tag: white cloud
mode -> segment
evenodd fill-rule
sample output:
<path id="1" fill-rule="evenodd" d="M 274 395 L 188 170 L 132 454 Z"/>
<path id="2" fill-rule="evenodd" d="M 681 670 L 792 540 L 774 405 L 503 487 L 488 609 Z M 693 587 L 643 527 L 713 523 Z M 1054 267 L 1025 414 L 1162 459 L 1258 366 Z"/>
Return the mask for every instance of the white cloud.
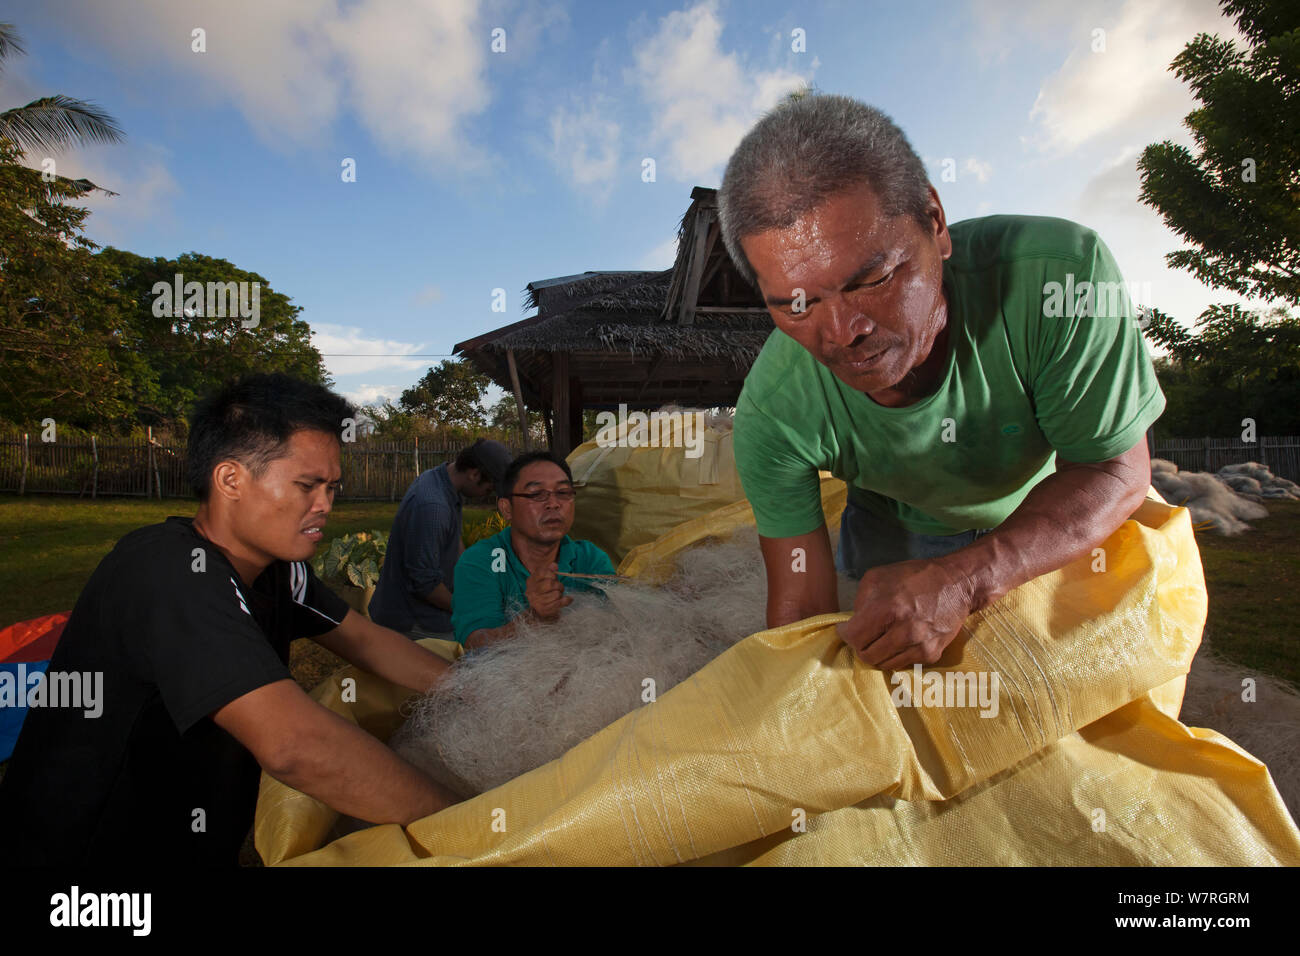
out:
<path id="1" fill-rule="evenodd" d="M 559 106 L 550 115 L 550 140 L 548 144 L 548 155 L 554 165 L 577 187 L 594 187 L 603 192 L 608 190 L 618 172 L 621 126 L 609 117 L 610 105 L 608 98 L 597 95 L 584 104 L 575 102 L 572 106 Z"/>
<path id="2" fill-rule="evenodd" d="M 1023 49 L 1028 42 L 1040 47 L 1046 37 L 1058 36 L 1072 28 L 1071 24 L 1096 21 L 1111 0 L 1073 0 L 1068 4 L 1044 3 L 1009 3 L 1005 0 L 968 0 L 967 10 L 972 22 L 969 46 L 984 66 L 1005 61 L 1011 53 Z"/>
<path id="3" fill-rule="evenodd" d="M 1222 15 L 1215 0 L 1188 0 L 1174 5 L 1158 0 L 1127 0 L 1114 17 L 1099 17 L 1091 28 L 1077 18 L 1068 57 L 1060 69 L 1042 84 L 1028 118 L 1038 126 L 1032 142 L 1041 150 L 1066 154 L 1093 140 L 1118 134 L 1128 137 L 1155 128 L 1163 138 L 1173 132 L 1194 101 L 1184 84 L 1168 70 L 1170 62 L 1199 31 L 1237 38 L 1236 26 Z M 1104 29 L 1104 52 L 1094 52 L 1093 29 Z"/>
<path id="4" fill-rule="evenodd" d="M 120 194 L 112 197 L 93 192 L 77 202 L 93 212 L 86 223 L 86 234 L 101 244 L 120 243 L 143 223 L 157 224 L 171 221 L 173 217 L 172 200 L 182 191 L 166 165 L 167 153 L 160 148 L 147 146 L 137 147 L 129 143 L 99 148 L 85 154 L 71 153 L 58 160 L 58 173 L 75 179 L 85 177 L 97 185 Z"/>
<path id="5" fill-rule="evenodd" d="M 197 8 L 167 0 L 134 0 L 130 17 L 111 4 L 85 4 L 67 0 L 48 0 L 44 13 L 62 28 L 78 31 L 140 71 L 152 83 L 191 79 L 211 102 L 238 109 L 255 132 L 270 145 L 319 144 L 347 105 L 358 123 L 393 154 L 437 165 L 439 170 L 480 168 L 489 162 L 486 153 L 466 137 L 465 121 L 484 110 L 490 99 L 487 76 L 488 28 L 481 23 L 479 0 L 442 0 L 417 4 L 398 0 L 363 0 L 346 4 L 339 0 L 224 0 Z M 206 53 L 193 52 L 190 38 L 194 29 L 205 30 Z"/>
<path id="6" fill-rule="evenodd" d="M 962 172 L 973 174 L 981 185 L 986 183 L 992 174 L 992 166 L 991 162 L 981 160 L 973 156 L 967 157 L 962 167 Z"/>
<path id="7" fill-rule="evenodd" d="M 407 0 L 363 0 L 343 15 L 329 21 L 323 30 L 346 64 L 348 81 L 346 97 L 362 125 L 394 154 L 411 152 L 444 165 L 464 168 L 483 167 L 487 154 L 461 134 L 464 119 L 485 110 L 490 99 L 486 75 L 490 31 L 480 22 L 477 0 L 439 0 L 435 3 L 412 4 Z"/>
<path id="8" fill-rule="evenodd" d="M 1209 303 L 1243 301 L 1236 294 L 1208 288 L 1188 272 L 1169 268 L 1164 256 L 1184 246 L 1184 242 L 1167 227 L 1154 209 L 1137 201 L 1141 182 L 1135 165 L 1141 148 L 1126 144 L 1089 179 L 1076 199 L 1073 215 L 1076 220 L 1096 230 L 1113 254 L 1126 281 L 1135 284 L 1135 304 L 1156 307 L 1188 325 Z"/>
<path id="9" fill-rule="evenodd" d="M 569 26 L 569 13 L 561 3 L 543 3 L 533 0 L 520 4 L 505 0 L 485 0 L 481 9 L 484 36 L 489 38 L 493 29 L 500 27 L 506 31 L 506 51 L 501 54 L 490 54 L 493 67 L 509 68 L 528 64 L 539 55 L 543 55 L 563 38 Z"/>
<path id="10" fill-rule="evenodd" d="M 987 182 L 992 177 L 993 169 L 991 161 L 984 160 L 972 155 L 959 162 L 956 157 L 937 157 L 926 155 L 921 157 L 924 165 L 930 172 L 931 182 L 951 188 L 953 182 L 968 182 L 972 178 L 981 185 Z"/>
<path id="11" fill-rule="evenodd" d="M 1152 209 L 1139 203 L 1140 179 L 1136 165 L 1140 150 L 1136 147 L 1127 145 L 1120 149 L 1118 155 L 1087 182 L 1076 202 L 1081 211 L 1086 212 L 1102 209 L 1117 215 L 1124 215 L 1145 220 L 1152 215 Z"/>
<path id="12" fill-rule="evenodd" d="M 649 270 L 662 270 L 672 267 L 675 261 L 677 252 L 677 240 L 675 236 L 666 240 L 647 252 L 634 267 L 638 269 Z"/>
<path id="13" fill-rule="evenodd" d="M 415 353 L 426 353 L 430 351 L 425 343 L 411 343 L 372 337 L 364 334 L 362 328 L 325 323 L 312 323 L 312 343 L 325 357 L 326 368 L 335 377 L 368 373 L 380 370 L 391 370 L 395 372 L 423 371 L 440 360 L 426 356 L 415 357 Z"/>
<path id="14" fill-rule="evenodd" d="M 424 306 L 439 301 L 443 298 L 443 292 L 437 285 L 426 285 L 417 292 L 413 298 L 413 303 L 418 306 Z"/>
<path id="15" fill-rule="evenodd" d="M 349 390 L 340 393 L 355 405 L 378 405 L 386 401 L 396 404 L 404 388 L 403 386 L 361 384 Z"/>
<path id="16" fill-rule="evenodd" d="M 685 11 L 676 11 L 661 19 L 657 32 L 635 50 L 629 77 L 651 108 L 651 137 L 655 149 L 665 153 L 657 162 L 659 175 L 688 180 L 716 180 L 735 146 L 759 116 L 790 91 L 806 84 L 809 78 L 785 69 L 761 70 L 745 65 L 735 53 L 724 52 L 720 44 L 722 25 L 715 0 L 707 0 Z"/>

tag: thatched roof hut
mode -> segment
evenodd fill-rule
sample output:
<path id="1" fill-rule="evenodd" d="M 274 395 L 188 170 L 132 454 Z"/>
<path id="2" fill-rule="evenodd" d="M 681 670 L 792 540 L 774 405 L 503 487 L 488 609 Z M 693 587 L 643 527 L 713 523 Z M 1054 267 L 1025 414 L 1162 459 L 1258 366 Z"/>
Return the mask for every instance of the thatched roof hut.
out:
<path id="1" fill-rule="evenodd" d="M 565 455 L 581 440 L 582 409 L 653 408 L 672 402 L 705 407 L 734 405 L 748 370 L 774 326 L 757 293 L 739 275 L 720 240 L 715 190 L 696 187 L 678 230 L 678 254 L 673 268 L 662 271 L 594 271 L 528 283 L 526 305 L 537 309 L 536 315 L 456 344 L 455 349 L 507 391 L 515 391 L 527 407 L 544 410 L 551 428 L 551 447 Z"/>

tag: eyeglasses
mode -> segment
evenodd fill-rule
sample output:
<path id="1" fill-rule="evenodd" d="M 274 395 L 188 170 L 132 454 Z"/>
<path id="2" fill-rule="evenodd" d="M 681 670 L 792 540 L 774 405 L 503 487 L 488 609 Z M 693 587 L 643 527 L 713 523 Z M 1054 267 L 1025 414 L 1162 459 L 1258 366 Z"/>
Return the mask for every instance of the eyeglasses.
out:
<path id="1" fill-rule="evenodd" d="M 554 491 L 543 490 L 531 493 L 515 493 L 509 496 L 523 498 L 536 503 L 548 503 L 553 496 L 559 503 L 566 503 L 574 500 L 576 493 L 573 489 L 561 489 Z"/>

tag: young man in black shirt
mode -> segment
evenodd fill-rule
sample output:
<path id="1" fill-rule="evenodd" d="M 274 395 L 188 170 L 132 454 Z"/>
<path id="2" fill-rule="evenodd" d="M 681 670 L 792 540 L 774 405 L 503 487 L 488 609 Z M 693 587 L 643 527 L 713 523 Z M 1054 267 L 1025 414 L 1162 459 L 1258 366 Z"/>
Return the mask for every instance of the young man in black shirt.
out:
<path id="1" fill-rule="evenodd" d="M 348 402 L 324 388 L 279 375 L 254 375 L 230 386 L 195 409 L 186 463 L 200 505 L 194 518 L 174 517 L 126 535 L 100 564 L 80 595 L 48 669 L 50 674 L 102 675 L 99 717 L 84 708 L 41 707 L 30 710 L 0 790 L 0 859 L 7 865 L 156 863 L 233 864 L 252 821 L 260 769 L 346 814 L 377 823 L 410 823 L 452 803 L 456 799 L 361 729 L 311 700 L 291 678 L 287 665 L 290 640 L 307 636 L 365 670 L 422 694 L 444 674 L 448 664 L 402 635 L 369 622 L 318 581 L 308 563 L 321 539 L 340 477 L 340 430 L 355 413 Z"/>

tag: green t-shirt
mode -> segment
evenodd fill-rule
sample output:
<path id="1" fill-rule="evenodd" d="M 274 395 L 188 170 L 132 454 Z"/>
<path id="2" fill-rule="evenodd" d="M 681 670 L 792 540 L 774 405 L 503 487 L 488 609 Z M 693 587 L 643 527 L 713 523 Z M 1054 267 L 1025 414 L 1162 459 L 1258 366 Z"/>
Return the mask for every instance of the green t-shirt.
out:
<path id="1" fill-rule="evenodd" d="M 456 640 L 462 644 L 474 630 L 500 627 L 528 607 L 525 591 L 530 573 L 521 562 L 511 545 L 511 529 L 507 527 L 495 535 L 477 542 L 463 553 L 455 565 L 452 622 Z M 615 570 L 607 554 L 590 541 L 573 539 L 567 535 L 562 539 L 555 562 L 559 570 L 585 574 L 614 574 Z M 560 577 L 566 591 L 600 591 L 588 582 L 581 579 Z"/>
<path id="2" fill-rule="evenodd" d="M 1133 448 L 1166 405 L 1118 268 L 1109 250 L 1092 230 L 1065 220 L 1044 217 L 992 216 L 952 224 L 953 254 L 942 266 L 949 307 L 949 354 L 937 391 L 906 407 L 886 408 L 845 384 L 788 335 L 774 329 L 747 377 L 737 407 L 734 437 L 736 465 L 761 536 L 780 538 L 809 533 L 823 523 L 817 472 L 825 469 L 850 484 L 850 499 L 860 507 L 897 519 L 912 533 L 949 535 L 998 525 L 1018 507 L 1032 487 L 1055 470 L 1055 454 L 1073 462 L 1099 462 Z"/>

